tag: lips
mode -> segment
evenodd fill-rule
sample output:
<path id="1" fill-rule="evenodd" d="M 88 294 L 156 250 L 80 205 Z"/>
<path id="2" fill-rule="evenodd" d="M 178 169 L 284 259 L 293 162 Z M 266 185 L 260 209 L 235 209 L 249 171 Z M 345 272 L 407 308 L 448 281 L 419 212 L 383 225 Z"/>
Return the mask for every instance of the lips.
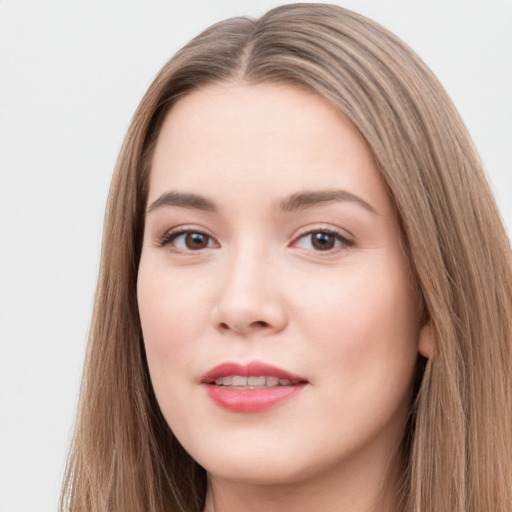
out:
<path id="1" fill-rule="evenodd" d="M 245 365 L 229 362 L 215 367 L 206 373 L 201 379 L 201 383 L 205 386 L 208 396 L 216 405 L 233 412 L 259 412 L 269 409 L 301 392 L 307 384 L 307 380 L 277 367 L 258 362 L 252 362 Z"/>
<path id="2" fill-rule="evenodd" d="M 237 363 L 227 362 L 215 367 L 209 371 L 202 377 L 201 381 L 208 384 L 214 383 L 216 379 L 232 376 L 253 377 L 259 377 L 263 376 L 274 377 L 294 383 L 304 382 L 306 379 L 292 374 L 277 367 L 258 362 L 251 362 L 245 365 L 242 365 Z"/>

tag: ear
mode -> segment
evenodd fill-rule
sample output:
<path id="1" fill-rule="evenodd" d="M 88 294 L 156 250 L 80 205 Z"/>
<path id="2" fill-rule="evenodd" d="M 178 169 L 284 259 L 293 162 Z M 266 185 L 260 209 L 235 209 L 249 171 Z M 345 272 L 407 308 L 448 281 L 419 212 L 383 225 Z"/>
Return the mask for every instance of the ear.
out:
<path id="1" fill-rule="evenodd" d="M 418 346 L 418 350 L 420 354 L 424 357 L 428 359 L 436 355 L 437 353 L 437 346 L 435 341 L 432 327 L 430 321 L 427 321 L 421 328 L 419 333 Z"/>

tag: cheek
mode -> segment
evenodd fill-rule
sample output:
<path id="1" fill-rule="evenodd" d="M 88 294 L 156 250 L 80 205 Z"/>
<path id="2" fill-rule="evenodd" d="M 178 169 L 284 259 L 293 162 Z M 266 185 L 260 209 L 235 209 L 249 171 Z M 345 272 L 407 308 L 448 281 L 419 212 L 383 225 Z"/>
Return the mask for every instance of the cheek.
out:
<path id="1" fill-rule="evenodd" d="M 164 267 L 157 271 L 158 266 L 150 263 L 152 262 L 142 259 L 139 269 L 137 288 L 138 305 L 149 372 L 154 392 L 167 423 L 178 429 L 186 429 L 187 422 L 194 418 L 196 412 L 192 405 L 193 401 L 184 401 L 182 396 L 192 396 L 194 381 L 189 377 L 194 375 L 193 365 L 201 348 L 197 342 L 207 320 L 208 316 L 205 304 L 207 300 L 207 287 L 198 285 L 196 280 L 188 278 L 182 280 Z"/>
<path id="2" fill-rule="evenodd" d="M 350 384 L 387 380 L 391 372 L 394 378 L 408 382 L 417 357 L 418 319 L 417 302 L 402 265 L 376 264 L 362 268 L 350 270 L 329 280 L 311 280 L 293 295 L 302 299 L 297 302 L 297 316 L 300 331 L 306 334 L 308 340 L 316 340 L 318 350 L 313 353 L 314 358 L 328 363 L 332 370 L 329 374 L 333 381 L 338 380 L 340 373 L 350 379 Z"/>
<path id="3" fill-rule="evenodd" d="M 195 347 L 194 340 L 197 340 L 208 318 L 207 305 L 207 288 L 196 279 L 187 278 L 183 279 L 164 269 L 160 272 L 156 271 L 154 266 L 142 259 L 139 271 L 137 287 L 138 305 L 147 358 L 152 379 L 156 380 L 161 373 L 169 374 L 169 370 L 184 364 L 192 357 L 192 352 Z"/>

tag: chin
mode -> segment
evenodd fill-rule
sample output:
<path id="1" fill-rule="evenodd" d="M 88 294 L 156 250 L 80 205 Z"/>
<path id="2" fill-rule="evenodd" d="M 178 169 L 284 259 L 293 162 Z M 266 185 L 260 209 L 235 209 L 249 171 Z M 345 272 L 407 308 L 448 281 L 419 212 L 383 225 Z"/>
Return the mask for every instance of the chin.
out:
<path id="1" fill-rule="evenodd" d="M 308 472 L 285 462 L 281 461 L 278 465 L 272 463 L 262 464 L 248 462 L 235 464 L 215 463 L 205 468 L 209 477 L 246 485 L 265 486 L 296 484 L 308 478 Z"/>
<path id="2" fill-rule="evenodd" d="M 251 442 L 246 440 L 243 444 L 225 438 L 222 442 L 217 443 L 211 442 L 208 447 L 201 447 L 197 452 L 199 456 L 194 458 L 207 472 L 209 476 L 223 480 L 249 485 L 263 485 L 261 486 L 296 484 L 314 477 L 325 468 L 332 466 L 329 455 L 324 454 L 323 458 L 317 453 L 307 451 L 301 443 L 285 443 L 281 441 L 259 439 Z"/>

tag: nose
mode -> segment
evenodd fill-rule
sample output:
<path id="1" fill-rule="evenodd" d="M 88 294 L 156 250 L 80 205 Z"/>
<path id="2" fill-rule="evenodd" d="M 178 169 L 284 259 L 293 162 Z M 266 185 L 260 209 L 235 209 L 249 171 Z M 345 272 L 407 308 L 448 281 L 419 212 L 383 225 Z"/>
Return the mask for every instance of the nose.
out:
<path id="1" fill-rule="evenodd" d="M 226 267 L 221 276 L 216 303 L 213 309 L 213 319 L 214 325 L 222 334 L 233 333 L 246 337 L 256 334 L 264 336 L 274 334 L 283 330 L 287 323 L 287 316 L 283 296 L 283 292 L 278 275 L 278 269 L 265 257 L 255 251 L 247 251 L 236 256 L 226 263 Z"/>

